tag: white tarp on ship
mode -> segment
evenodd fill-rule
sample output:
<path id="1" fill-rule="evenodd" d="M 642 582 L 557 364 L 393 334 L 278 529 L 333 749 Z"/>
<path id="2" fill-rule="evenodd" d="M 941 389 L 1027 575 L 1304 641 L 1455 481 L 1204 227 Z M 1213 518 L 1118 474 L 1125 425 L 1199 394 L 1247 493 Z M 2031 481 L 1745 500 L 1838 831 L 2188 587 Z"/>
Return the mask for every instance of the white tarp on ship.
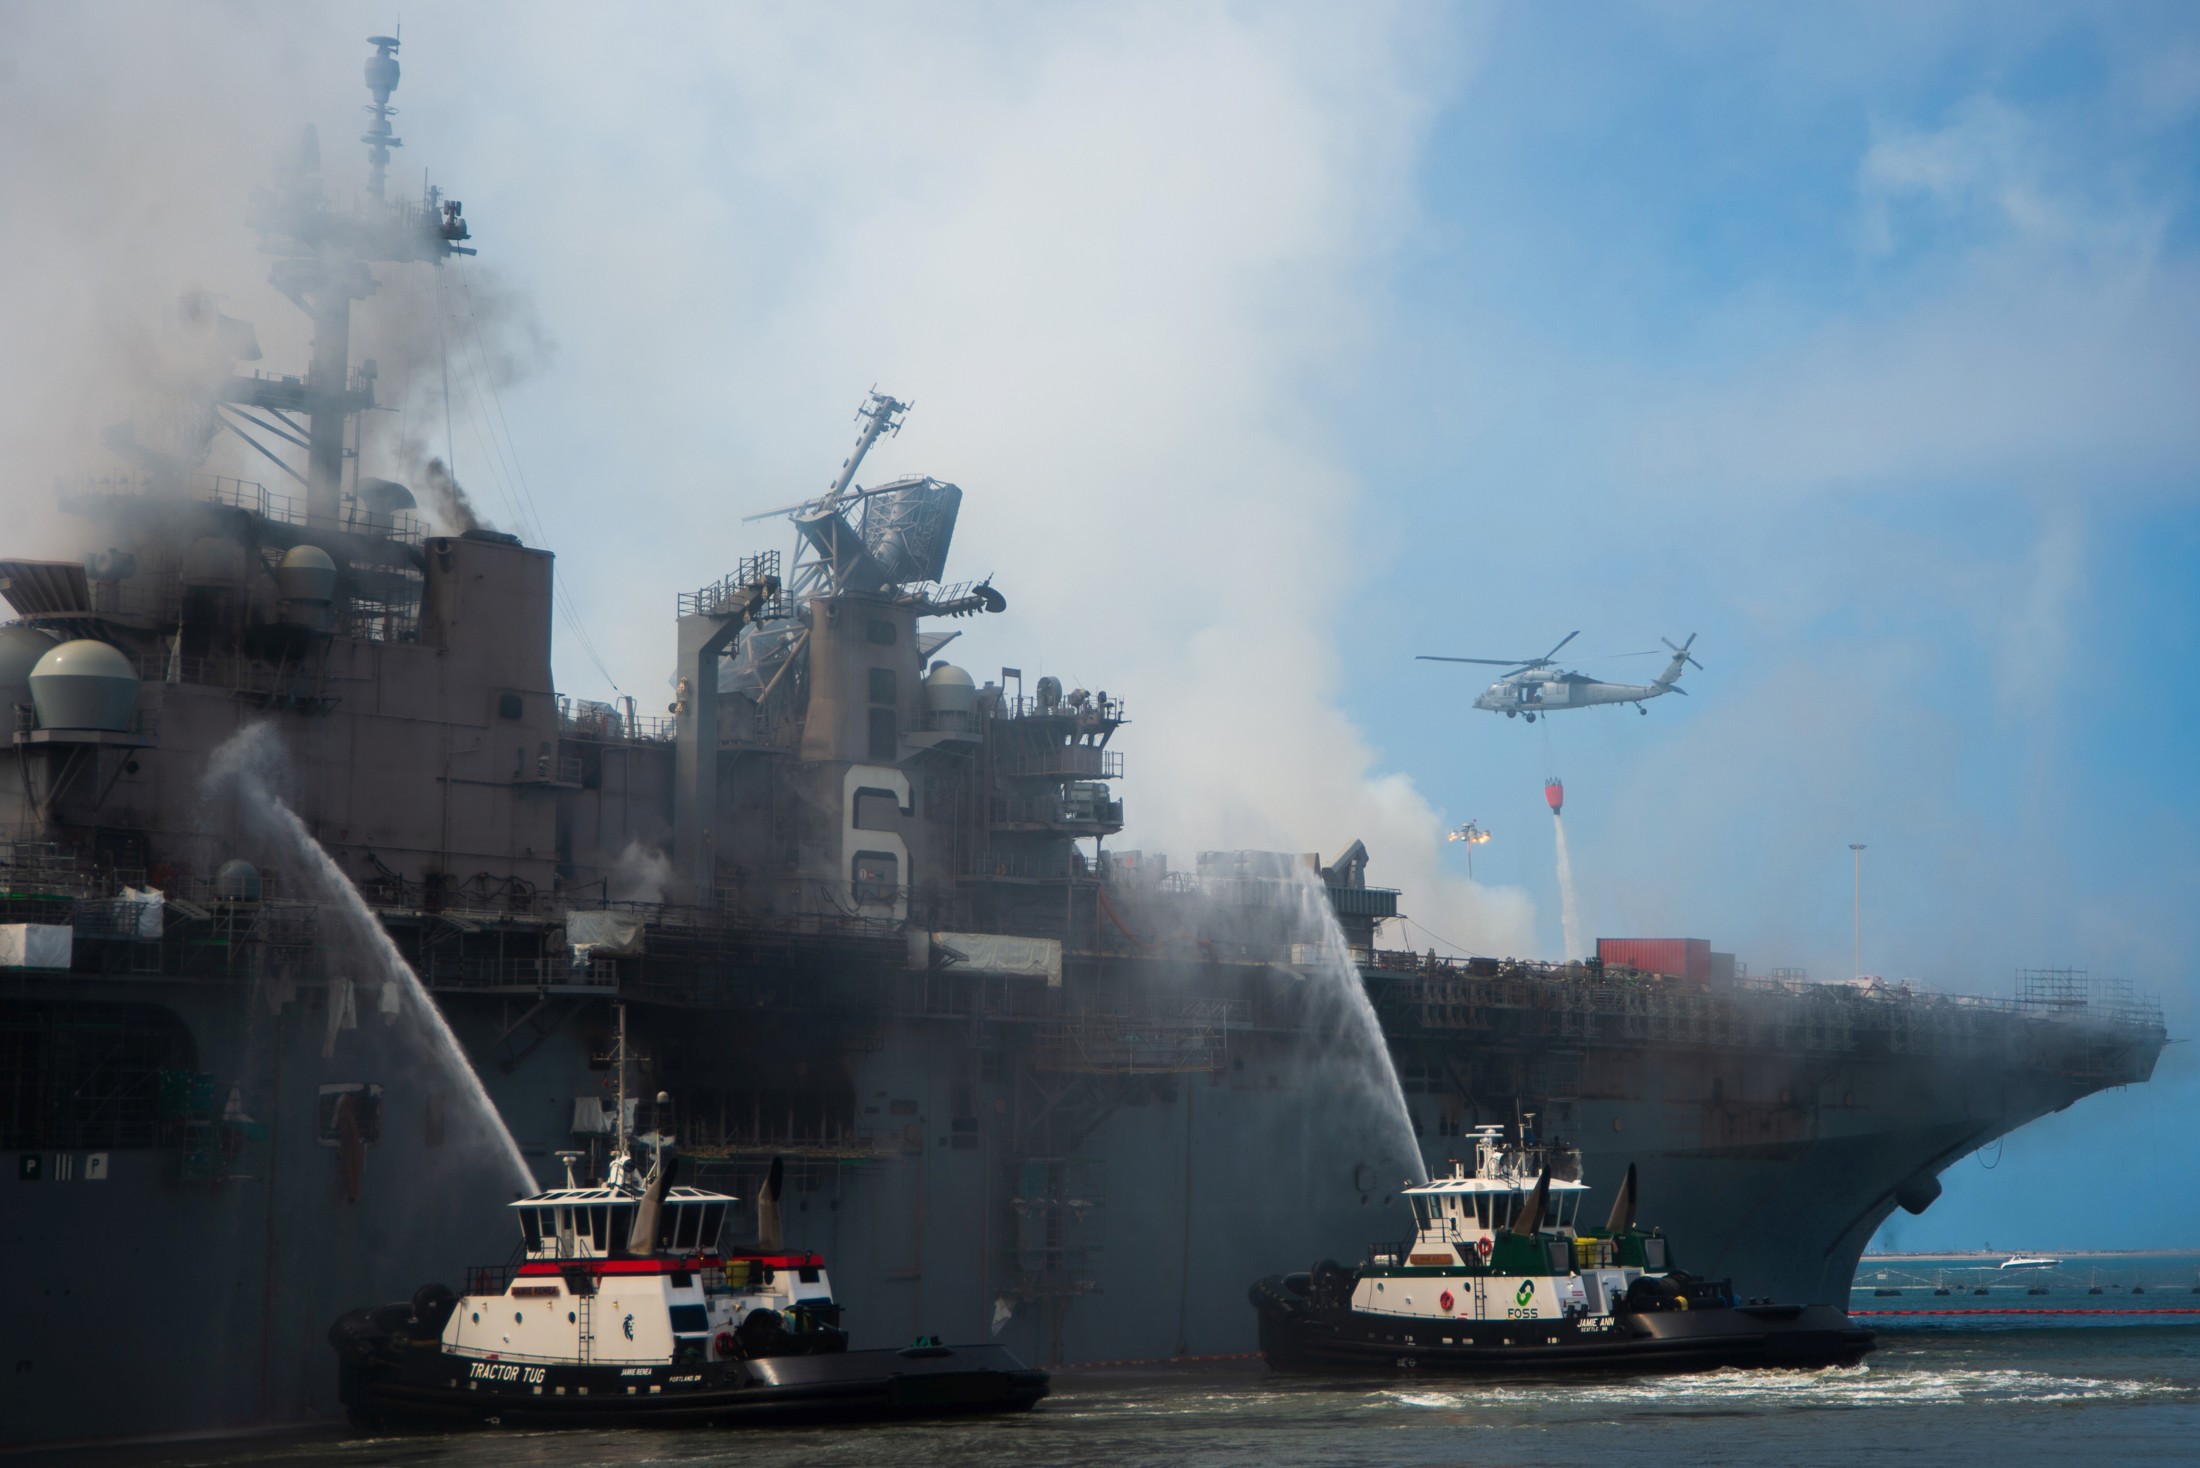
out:
<path id="1" fill-rule="evenodd" d="M 626 913 L 610 911 L 574 911 L 568 913 L 566 921 L 567 942 L 582 960 L 590 956 L 617 957 L 639 956 L 644 952 L 645 921 L 641 917 Z"/>
<path id="2" fill-rule="evenodd" d="M 592 1096 L 575 1096 L 571 1131 L 576 1134 L 609 1134 L 613 1132 L 618 1106 L 616 1099 Z M 630 1098 L 625 1102 L 627 1130 L 633 1132 L 638 1098 Z"/>
<path id="3" fill-rule="evenodd" d="M 65 925 L 20 924 L 0 924 L 0 968 L 68 969 L 73 957 L 73 928 Z"/>
<path id="4" fill-rule="evenodd" d="M 1062 979 L 1062 948 L 1059 940 L 992 934 L 934 932 L 929 934 L 928 966 L 952 967 L 972 972 L 1017 977 L 1044 978 L 1050 987 L 1059 987 Z"/>

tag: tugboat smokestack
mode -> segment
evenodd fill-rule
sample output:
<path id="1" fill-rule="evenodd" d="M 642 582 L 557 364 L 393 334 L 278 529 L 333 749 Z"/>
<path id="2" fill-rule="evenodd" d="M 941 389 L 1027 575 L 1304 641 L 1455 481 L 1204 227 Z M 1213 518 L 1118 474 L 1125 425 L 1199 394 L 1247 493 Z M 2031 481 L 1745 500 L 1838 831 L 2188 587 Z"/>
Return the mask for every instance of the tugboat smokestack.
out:
<path id="1" fill-rule="evenodd" d="M 783 1246 L 781 1210 L 780 1204 L 784 1178 L 783 1158 L 775 1157 L 766 1180 L 759 1192 L 757 1203 L 759 1248 L 768 1252 L 780 1250 Z"/>
<path id="2" fill-rule="evenodd" d="M 1615 1235 L 1630 1231 L 1634 1226 L 1637 1192 L 1637 1174 L 1635 1164 L 1631 1162 L 1619 1190 L 1615 1195 L 1607 1226 L 1607 1231 Z"/>

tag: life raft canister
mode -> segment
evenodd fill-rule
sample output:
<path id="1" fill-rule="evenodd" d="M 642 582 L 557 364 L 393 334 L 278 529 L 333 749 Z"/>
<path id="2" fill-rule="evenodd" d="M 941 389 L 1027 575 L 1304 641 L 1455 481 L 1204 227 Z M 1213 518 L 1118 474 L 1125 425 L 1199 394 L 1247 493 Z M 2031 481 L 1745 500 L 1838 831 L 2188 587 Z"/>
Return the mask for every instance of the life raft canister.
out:
<path id="1" fill-rule="evenodd" d="M 729 1358 L 735 1355 L 739 1348 L 738 1340 L 732 1332 L 722 1330 L 716 1334 L 713 1343 L 715 1354 L 721 1358 Z"/>
<path id="2" fill-rule="evenodd" d="M 1451 1312 L 1455 1303 L 1453 1294 L 1446 1289 L 1439 1297 L 1440 1308 L 1447 1313 Z"/>

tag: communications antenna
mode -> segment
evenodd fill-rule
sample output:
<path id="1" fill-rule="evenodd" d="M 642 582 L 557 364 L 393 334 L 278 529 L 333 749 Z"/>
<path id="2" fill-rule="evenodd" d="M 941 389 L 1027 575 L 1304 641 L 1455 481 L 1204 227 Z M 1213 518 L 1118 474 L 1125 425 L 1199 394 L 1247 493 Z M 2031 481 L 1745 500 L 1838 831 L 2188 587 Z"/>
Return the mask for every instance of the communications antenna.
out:
<path id="1" fill-rule="evenodd" d="M 397 36 L 370 36 L 367 43 L 377 48 L 376 54 L 365 62 L 365 81 L 373 100 L 365 109 L 373 120 L 360 140 L 367 145 L 369 161 L 368 192 L 376 200 L 384 200 L 387 168 L 392 150 L 403 146 L 403 140 L 394 136 L 391 121 L 397 110 L 388 104 L 400 78 L 400 67 L 395 55 L 401 43 Z"/>

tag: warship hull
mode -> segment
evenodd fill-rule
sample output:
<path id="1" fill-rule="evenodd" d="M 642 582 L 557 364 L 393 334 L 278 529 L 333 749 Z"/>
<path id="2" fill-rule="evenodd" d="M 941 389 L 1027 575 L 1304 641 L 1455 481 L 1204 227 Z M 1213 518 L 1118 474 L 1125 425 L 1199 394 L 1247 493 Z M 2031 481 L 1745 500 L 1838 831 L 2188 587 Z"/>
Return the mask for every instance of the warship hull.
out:
<path id="1" fill-rule="evenodd" d="M 628 1001 L 638 1034 L 689 1047 L 695 1087 L 745 1054 L 792 1054 L 777 1120 L 701 1125 L 689 1149 L 702 1176 L 749 1195 L 774 1154 L 789 1159 L 788 1237 L 832 1256 L 855 1347 L 887 1349 L 922 1333 L 992 1341 L 1039 1365 L 1253 1353 L 1263 1345 L 1241 1281 L 1398 1236 L 1405 1217 L 1394 1192 L 1412 1166 L 1396 1134 L 1343 1077 L 1307 1064 L 1288 1032 L 1220 1031 L 1195 1069 L 1088 1057 L 1079 1071 L 969 993 L 913 993 L 909 978 L 852 958 L 851 1009 L 873 1008 L 860 1025 L 798 1007 Z M 434 1076 L 420 1074 L 372 1015 L 331 1031 L 329 987 L 118 974 L 12 975 L 1 992 L 17 1039 L 37 1015 L 49 1056 L 62 1033 L 150 1068 L 108 1075 L 110 1127 L 57 1098 L 48 1123 L 77 1118 L 77 1137 L 11 1138 L 20 1175 L 0 1206 L 0 1242 L 48 1266 L 4 1281 L 5 1310 L 20 1326 L 0 1383 L 7 1442 L 52 1441 L 335 1417 L 345 1410 L 321 1340 L 327 1321 L 361 1298 L 389 1298 L 461 1258 L 500 1258 L 509 1242 L 467 1225 L 503 1203 Z M 1818 1056 L 1810 1103 L 1795 1111 L 1795 1059 L 1776 1066 L 1745 1046 L 1536 1046 L 1519 1039 L 1434 1037 L 1393 1034 L 1424 1157 L 1440 1164 L 1459 1130 L 1531 1109 L 1565 1122 L 1582 1143 L 1585 1180 L 1608 1189 L 1635 1163 L 1644 1214 L 1689 1243 L 1689 1268 L 1735 1281 L 1737 1293 L 1841 1306 L 1863 1245 L 1919 1176 L 2105 1083 L 2143 1079 L 2156 1043 L 2139 1036 L 2109 1076 L 2092 1044 L 2050 1066 L 2042 1057 Z M 513 1022 L 542 1000 L 452 988 L 439 995 L 524 1151 L 547 1177 L 551 1150 L 574 1145 L 574 1099 L 603 1092 L 594 1031 L 611 995 L 569 996 L 566 1024 L 508 1070 L 494 1059 Z M 193 1320 L 194 1350 L 116 1393 L 83 1388 L 106 1372 L 103 1322 L 129 1319 L 139 1282 L 114 1266 L 153 1237 L 193 1265 L 162 1280 L 175 1318 Z M 158 1067 L 235 1078 L 256 1122 L 185 1119 L 157 1090 Z M 375 1138 L 348 1150 L 316 1125 L 324 1086 L 383 1080 Z M 1522 1090 L 1492 1103 L 1430 1080 L 1576 1065 L 1572 1097 Z M 189 1055 L 151 1054 L 143 1031 L 157 1013 L 162 1035 L 188 1034 Z M 2034 1046 L 2074 1033 L 2065 1022 L 2031 1022 Z M 803 1093 L 793 1066 L 832 1080 Z M 1403 982 L 1371 967 L 1370 989 Z M 843 1096 L 841 1130 L 823 1096 Z"/>

